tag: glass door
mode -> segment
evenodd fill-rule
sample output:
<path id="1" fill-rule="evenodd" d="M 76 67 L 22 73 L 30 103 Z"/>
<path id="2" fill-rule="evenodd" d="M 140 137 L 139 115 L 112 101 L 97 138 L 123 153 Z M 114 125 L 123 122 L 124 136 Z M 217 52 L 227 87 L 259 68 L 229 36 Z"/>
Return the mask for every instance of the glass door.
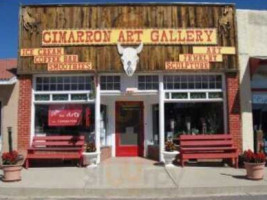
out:
<path id="1" fill-rule="evenodd" d="M 116 156 L 143 156 L 144 142 L 144 130 L 143 119 L 143 102 L 116 102 Z"/>

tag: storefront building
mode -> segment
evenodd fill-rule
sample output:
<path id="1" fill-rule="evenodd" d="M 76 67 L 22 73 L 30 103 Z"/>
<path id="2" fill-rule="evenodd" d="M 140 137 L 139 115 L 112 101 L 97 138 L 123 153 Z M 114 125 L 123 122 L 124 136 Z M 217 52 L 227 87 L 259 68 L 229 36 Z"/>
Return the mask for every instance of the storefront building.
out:
<path id="1" fill-rule="evenodd" d="M 18 98 L 19 84 L 17 80 L 16 74 L 17 66 L 17 59 L 0 59 L 0 152 L 4 152 L 9 150 L 10 146 L 14 149 L 17 149 L 17 124 L 18 104 Z M 8 137 L 12 137 L 9 143 L 8 141 Z M 8 136 L 8 132 L 10 132 L 10 136 Z"/>
<path id="2" fill-rule="evenodd" d="M 267 47 L 266 49 L 267 39 L 266 35 L 267 31 L 267 24 L 265 19 L 267 19 L 267 11 L 238 10 L 237 14 L 238 28 L 239 53 L 240 67 L 240 88 L 241 100 L 242 122 L 243 149 L 254 149 L 255 151 L 259 151 L 258 138 L 262 141 L 262 137 L 267 137 L 266 105 L 267 95 L 267 69 Z"/>
<path id="3" fill-rule="evenodd" d="M 162 156 L 165 141 L 170 138 L 176 138 L 181 134 L 231 134 L 238 149 L 242 152 L 242 141 L 240 121 L 239 74 L 237 52 L 235 9 L 233 5 L 185 4 L 121 4 L 117 5 L 46 5 L 22 6 L 20 12 L 19 75 L 20 84 L 18 132 L 18 149 L 24 151 L 28 148 L 34 135 L 85 135 L 88 141 L 94 141 L 98 151 L 102 153 L 98 160 L 111 156 L 140 156 L 163 160 Z"/>

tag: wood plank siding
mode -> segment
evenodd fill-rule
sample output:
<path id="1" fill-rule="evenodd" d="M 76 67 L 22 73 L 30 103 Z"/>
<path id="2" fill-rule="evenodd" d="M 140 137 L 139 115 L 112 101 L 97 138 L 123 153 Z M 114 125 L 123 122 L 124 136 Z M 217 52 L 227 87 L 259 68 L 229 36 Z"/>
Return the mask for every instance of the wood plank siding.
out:
<path id="1" fill-rule="evenodd" d="M 237 47 L 235 9 L 233 5 L 224 5 L 216 4 L 212 5 L 206 4 L 140 4 L 136 4 L 122 5 L 45 5 L 21 6 L 20 10 L 19 33 L 19 49 L 28 48 L 42 48 L 42 31 L 52 29 L 98 29 L 115 28 L 119 29 L 134 28 L 142 29 L 153 28 L 163 29 L 168 28 L 217 28 L 218 32 L 218 46 L 228 46 Z M 77 54 L 80 62 L 92 62 L 92 66 L 99 72 L 105 72 L 110 73 L 119 72 L 123 72 L 123 66 L 122 66 L 116 45 L 92 45 L 88 46 L 64 46 L 65 53 L 70 55 Z M 153 72 L 165 71 L 165 61 L 179 61 L 179 54 L 184 54 L 193 53 L 193 45 L 155 45 L 145 44 L 143 49 L 139 56 L 140 57 L 136 72 Z M 19 74 L 52 73 L 47 71 L 47 64 L 34 64 L 32 57 L 19 57 L 19 61 L 18 70 Z M 210 71 L 229 72 L 236 72 L 238 69 L 238 62 L 237 55 L 223 55 L 223 62 L 212 62 Z M 22 14 L 26 9 L 30 16 L 35 19 L 37 29 L 32 32 L 25 29 Z M 231 7 L 234 11 L 228 16 L 229 24 L 228 22 L 229 34 L 224 34 L 220 27 L 219 22 L 225 14 L 225 6 Z"/>

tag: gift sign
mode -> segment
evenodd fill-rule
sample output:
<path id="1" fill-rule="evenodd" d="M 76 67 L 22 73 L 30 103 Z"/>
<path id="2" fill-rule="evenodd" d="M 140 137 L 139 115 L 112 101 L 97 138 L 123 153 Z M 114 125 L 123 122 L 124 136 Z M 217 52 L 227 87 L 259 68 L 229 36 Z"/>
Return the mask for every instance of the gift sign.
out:
<path id="1" fill-rule="evenodd" d="M 48 125 L 51 126 L 78 126 L 81 124 L 82 120 L 82 105 L 51 105 L 49 106 Z"/>

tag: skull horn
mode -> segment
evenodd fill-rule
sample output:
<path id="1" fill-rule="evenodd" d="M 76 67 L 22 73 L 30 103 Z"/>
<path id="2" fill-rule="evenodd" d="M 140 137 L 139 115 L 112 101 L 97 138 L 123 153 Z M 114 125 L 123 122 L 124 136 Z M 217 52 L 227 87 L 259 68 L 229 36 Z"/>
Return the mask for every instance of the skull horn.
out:
<path id="1" fill-rule="evenodd" d="M 119 42 L 118 44 L 117 42 L 117 47 L 119 54 L 123 54 L 124 49 Z"/>
<path id="2" fill-rule="evenodd" d="M 141 43 L 136 49 L 138 55 L 142 50 L 143 48 L 143 43 Z"/>

